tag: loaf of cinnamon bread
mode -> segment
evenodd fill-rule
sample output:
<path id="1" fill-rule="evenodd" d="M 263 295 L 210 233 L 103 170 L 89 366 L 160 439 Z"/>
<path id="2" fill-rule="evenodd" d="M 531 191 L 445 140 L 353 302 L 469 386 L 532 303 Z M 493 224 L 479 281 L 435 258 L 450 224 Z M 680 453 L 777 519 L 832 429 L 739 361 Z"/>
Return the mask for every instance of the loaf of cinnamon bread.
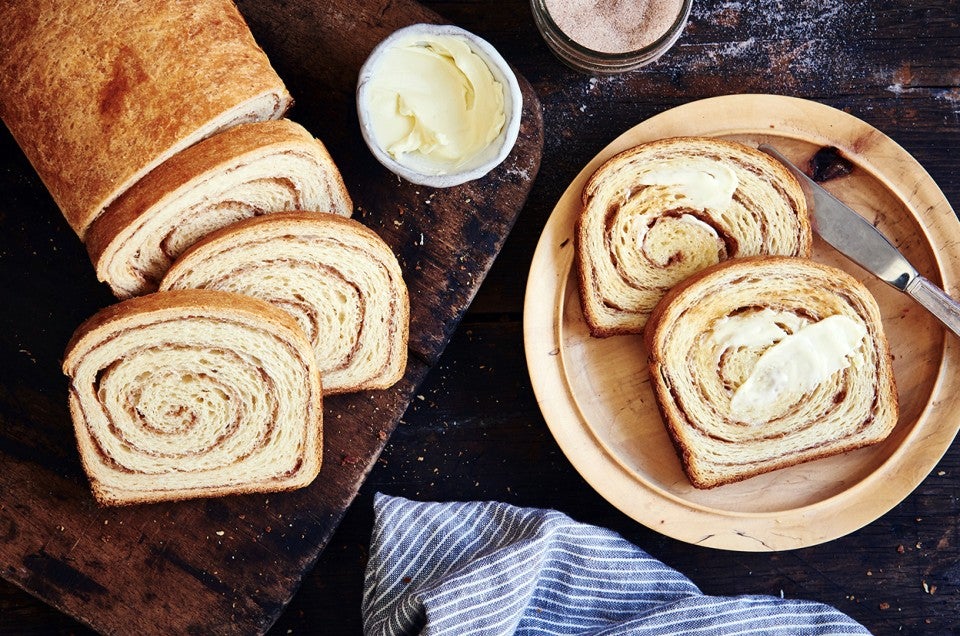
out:
<path id="1" fill-rule="evenodd" d="M 152 0 L 148 3 L 137 0 L 31 0 L 4 2 L 0 14 L 0 118 L 5 123 L 79 237 L 84 240 L 89 225 L 125 190 L 161 163 L 201 139 L 240 123 L 281 118 L 293 100 L 231 0 Z"/>

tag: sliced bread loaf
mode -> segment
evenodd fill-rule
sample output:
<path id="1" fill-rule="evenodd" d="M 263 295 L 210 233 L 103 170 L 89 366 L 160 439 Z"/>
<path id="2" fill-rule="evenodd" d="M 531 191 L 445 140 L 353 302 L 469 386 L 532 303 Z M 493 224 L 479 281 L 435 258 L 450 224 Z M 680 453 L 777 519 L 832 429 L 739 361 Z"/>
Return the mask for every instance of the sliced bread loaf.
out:
<path id="1" fill-rule="evenodd" d="M 713 264 L 734 257 L 767 254 L 810 256 L 812 237 L 803 191 L 795 178 L 778 161 L 744 144 L 713 138 L 683 137 L 660 140 L 636 146 L 609 159 L 589 178 L 582 195 L 582 210 L 575 228 L 576 266 L 583 312 L 592 335 L 598 337 L 641 332 L 651 310 L 668 289 L 691 274 Z"/>
<path id="2" fill-rule="evenodd" d="M 161 289 L 209 288 L 241 293 L 266 300 L 292 314 L 310 338 L 327 394 L 389 387 L 401 378 L 406 367 L 409 326 L 409 298 L 400 267 L 391 249 L 377 234 L 357 221 L 332 214 L 301 212 L 274 214 L 247 219 L 212 234 L 185 252 L 172 266 L 161 283 Z"/>
<path id="3" fill-rule="evenodd" d="M 0 115 L 81 240 L 92 223 L 112 201 L 156 166 L 205 137 L 239 123 L 281 118 L 293 100 L 232 0 L 154 0 L 145 3 L 138 0 L 32 0 L 28 2 L 3 2 L 0 15 Z"/>
<path id="4" fill-rule="evenodd" d="M 191 290 L 150 294 L 105 308 L 80 325 L 67 347 L 62 369 L 69 378 L 69 404 L 81 457 L 96 499 L 103 504 L 122 504 L 292 489 L 308 485 L 319 472 L 322 453 L 322 388 L 309 342 L 290 315 L 263 301 L 221 291 Z"/>
<path id="5" fill-rule="evenodd" d="M 645 329 L 651 382 L 663 418 L 691 483 L 700 489 L 742 480 L 759 474 L 877 443 L 886 438 L 898 420 L 898 400 L 889 348 L 876 301 L 864 285 L 842 270 L 801 258 L 767 256 L 729 260 L 692 276 L 672 289 L 655 308 Z"/>

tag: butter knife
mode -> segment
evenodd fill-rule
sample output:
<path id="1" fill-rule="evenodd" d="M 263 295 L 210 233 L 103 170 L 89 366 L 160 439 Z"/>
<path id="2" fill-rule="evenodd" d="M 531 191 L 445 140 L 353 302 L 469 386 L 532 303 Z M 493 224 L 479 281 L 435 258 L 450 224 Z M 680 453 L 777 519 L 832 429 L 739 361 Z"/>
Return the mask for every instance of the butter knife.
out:
<path id="1" fill-rule="evenodd" d="M 760 144 L 759 149 L 777 159 L 800 180 L 812 203 L 811 215 L 813 228 L 820 237 L 852 261 L 895 288 L 909 295 L 938 319 L 955 334 L 960 336 L 960 304 L 917 271 L 887 238 L 868 221 L 835 197 L 782 155 L 774 148 L 766 144 Z"/>

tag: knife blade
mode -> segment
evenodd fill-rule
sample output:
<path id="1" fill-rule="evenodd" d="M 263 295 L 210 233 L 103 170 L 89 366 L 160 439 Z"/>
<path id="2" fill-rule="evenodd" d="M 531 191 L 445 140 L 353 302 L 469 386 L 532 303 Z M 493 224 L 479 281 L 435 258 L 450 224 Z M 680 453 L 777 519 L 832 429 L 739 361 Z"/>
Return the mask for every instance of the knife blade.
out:
<path id="1" fill-rule="evenodd" d="M 767 144 L 760 144 L 759 149 L 775 158 L 796 176 L 807 193 L 814 231 L 829 244 L 849 259 L 896 289 L 907 294 L 937 318 L 955 334 L 960 336 L 960 304 L 941 289 L 919 273 L 889 240 L 870 222 L 838 199 L 791 162 L 773 147 Z"/>

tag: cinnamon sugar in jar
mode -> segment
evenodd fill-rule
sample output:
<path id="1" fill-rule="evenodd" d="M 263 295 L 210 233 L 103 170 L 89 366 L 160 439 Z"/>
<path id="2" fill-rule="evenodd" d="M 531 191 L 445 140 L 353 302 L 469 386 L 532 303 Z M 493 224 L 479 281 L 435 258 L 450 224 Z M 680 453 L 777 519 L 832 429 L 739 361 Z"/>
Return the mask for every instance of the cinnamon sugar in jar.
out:
<path id="1" fill-rule="evenodd" d="M 575 69 L 589 73 L 615 73 L 628 71 L 655 61 L 674 44 L 685 27 L 692 5 L 692 0 L 530 0 L 535 23 L 548 46 L 560 60 Z"/>

